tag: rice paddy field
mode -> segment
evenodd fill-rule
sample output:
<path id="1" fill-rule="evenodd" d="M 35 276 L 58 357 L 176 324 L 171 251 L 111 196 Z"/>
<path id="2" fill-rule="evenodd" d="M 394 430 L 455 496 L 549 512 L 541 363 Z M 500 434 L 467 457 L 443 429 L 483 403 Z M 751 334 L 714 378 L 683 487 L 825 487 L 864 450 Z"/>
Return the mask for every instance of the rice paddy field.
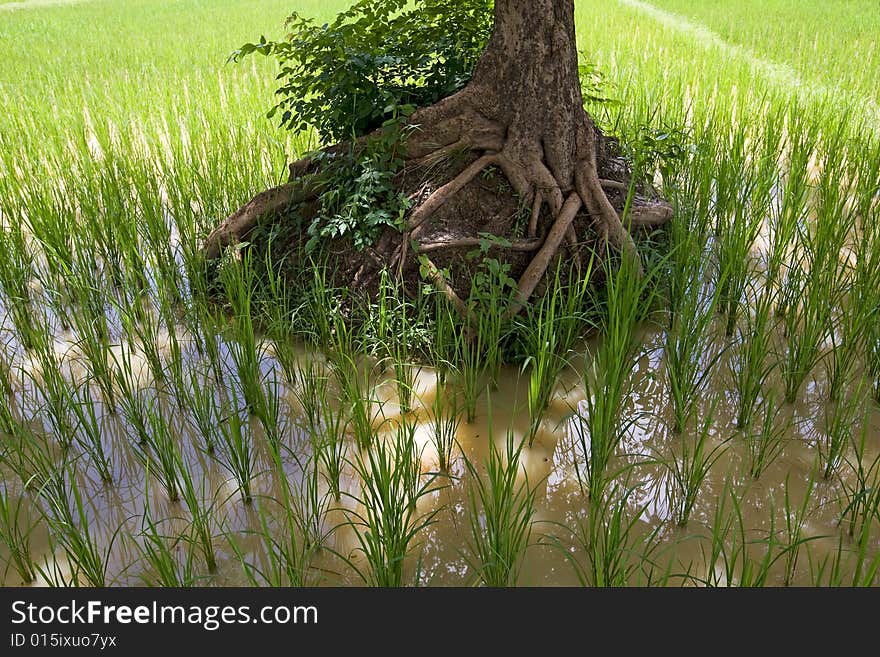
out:
<path id="1" fill-rule="evenodd" d="M 641 241 L 647 275 L 602 257 L 591 263 L 606 285 L 563 285 L 509 322 L 493 289 L 479 291 L 481 331 L 468 341 L 435 294 L 409 299 L 391 282 L 360 324 L 342 316 L 344 290 L 333 289 L 320 266 L 302 287 L 262 277 L 248 250 L 211 271 L 200 254 L 203 239 L 218 222 L 258 192 L 286 178 L 286 164 L 317 145 L 315 135 L 283 132 L 264 116 L 272 103 L 274 62 L 261 57 L 227 65 L 227 56 L 246 41 L 283 35 L 282 20 L 293 10 L 327 20 L 348 4 L 336 0 L 28 0 L 0 3 L 0 559 L 3 585 L 308 585 L 871 586 L 880 579 L 880 109 L 880 10 L 874 1 L 576 0 L 582 56 L 595 68 L 589 109 L 603 128 L 632 146 L 631 158 L 677 208 L 673 223 Z M 500 345 L 518 358 L 502 363 Z"/>

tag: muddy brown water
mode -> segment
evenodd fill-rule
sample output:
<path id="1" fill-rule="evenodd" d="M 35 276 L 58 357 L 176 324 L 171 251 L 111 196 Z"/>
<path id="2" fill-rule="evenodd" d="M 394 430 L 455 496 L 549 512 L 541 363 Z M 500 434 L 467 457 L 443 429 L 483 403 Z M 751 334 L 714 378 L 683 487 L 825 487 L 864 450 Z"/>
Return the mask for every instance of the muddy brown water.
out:
<path id="1" fill-rule="evenodd" d="M 818 443 L 821 439 L 824 379 L 821 365 L 810 376 L 796 404 L 782 407 L 781 418 L 788 423 L 782 455 L 756 480 L 748 474 L 748 445 L 734 424 L 734 396 L 723 357 L 701 394 L 696 417 L 702 417 L 716 403 L 708 450 L 723 444 L 725 449 L 702 486 L 688 525 L 676 526 L 669 468 L 658 462 L 675 454 L 683 438 L 668 430 L 668 398 L 663 367 L 663 332 L 646 326 L 623 417 L 635 419 L 622 439 L 616 464 L 631 463 L 625 482 L 634 489 L 627 506 L 636 519 L 632 538 L 656 532 L 657 544 L 650 555 L 660 570 L 694 578 L 673 577 L 672 585 L 712 577 L 724 585 L 723 563 L 710 562 L 713 517 L 720 499 L 732 518 L 731 493 L 739 499 L 744 533 L 730 532 L 726 541 L 731 552 L 743 536 L 752 559 L 759 560 L 767 548 L 762 542 L 773 530 L 784 543 L 786 493 L 792 509 L 800 509 L 811 480 L 816 482 L 807 503 L 802 535 L 810 541 L 800 555 L 793 584 L 811 584 L 810 565 L 835 556 L 844 528 L 839 524 L 845 500 L 843 482 L 852 476 L 845 464 L 838 477 L 826 482 L 821 476 Z M 586 397 L 579 373 L 601 338 L 592 338 L 561 377 L 532 447 L 522 449 L 521 478 L 537 490 L 531 540 L 520 570 L 519 585 L 569 585 L 579 583 L 562 550 L 583 563 L 583 548 L 567 542 L 586 521 L 588 501 L 577 480 L 578 466 L 585 458 L 578 440 L 578 410 Z M 516 367 L 503 368 L 497 387 L 481 395 L 475 422 L 461 422 L 456 438 L 460 447 L 449 476 L 437 480 L 439 490 L 419 500 L 418 512 L 438 511 L 434 523 L 419 533 L 407 563 L 408 581 L 426 585 L 458 585 L 474 583 L 474 568 L 468 546 L 471 529 L 468 517 L 469 475 L 460 457 L 462 453 L 481 470 L 492 441 L 502 449 L 509 431 L 520 439 L 530 430 L 526 401 L 529 378 Z M 92 390 L 113 471 L 113 484 L 104 484 L 88 464 L 77 467 L 77 481 L 89 515 L 88 529 L 101 545 L 109 547 L 109 582 L 137 586 L 149 572 L 135 548 L 146 507 L 165 533 L 173 537 L 187 528 L 186 507 L 170 502 L 155 477 L 148 478 L 131 445 L 133 433 L 118 414 L 108 414 L 97 390 Z M 248 582 L 226 536 L 232 535 L 248 560 L 261 565 L 266 551 L 255 531 L 260 527 L 259 507 L 266 508 L 280 536 L 284 531 L 274 504 L 243 504 L 229 473 L 199 450 L 186 411 L 167 398 L 162 408 L 198 486 L 204 481 L 207 499 L 214 507 L 218 572 L 199 580 L 203 585 L 242 585 Z M 308 578 L 316 584 L 359 584 L 354 567 L 365 567 L 353 526 L 345 522 L 356 503 L 361 481 L 349 466 L 342 477 L 343 499 L 339 505 L 329 500 L 315 518 L 325 535 L 325 548 L 313 559 Z M 296 491 L 304 478 L 299 463 L 309 455 L 309 443 L 292 387 L 282 382 L 279 389 L 286 475 Z M 415 435 L 425 473 L 438 470 L 429 410 L 438 387 L 434 370 L 422 366 L 416 374 Z M 20 479 L 3 463 L 2 475 L 8 491 L 25 497 L 25 507 L 37 525 L 31 541 L 36 561 L 67 569 L 63 551 L 52 552 L 48 532 L 36 509 L 35 495 L 24 492 Z M 281 493 L 258 422 L 252 419 L 251 429 L 256 449 L 254 496 L 279 499 Z M 378 439 L 390 433 L 399 417 L 395 383 L 388 372 L 376 379 L 373 397 L 382 401 L 377 427 Z M 58 341 L 65 372 L 69 379 L 83 381 L 87 372 L 71 344 Z M 880 443 L 878 408 L 865 400 L 869 460 L 875 457 Z M 17 404 L 39 416 L 31 387 L 19 371 Z M 783 584 L 785 558 L 773 564 L 768 584 Z M 151 386 L 146 366 L 133 368 L 140 386 Z M 300 362 L 322 361 L 322 355 L 299 349 Z M 12 568 L 4 573 L 4 585 L 21 584 Z M 19 368 L 32 366 L 10 342 Z M 876 519 L 869 550 L 880 550 Z M 187 363 L 194 361 L 193 351 L 182 336 Z M 263 365 L 267 370 L 275 365 L 268 349 Z M 645 562 L 638 544 L 632 562 Z M 357 448 L 347 444 L 349 455 Z"/>

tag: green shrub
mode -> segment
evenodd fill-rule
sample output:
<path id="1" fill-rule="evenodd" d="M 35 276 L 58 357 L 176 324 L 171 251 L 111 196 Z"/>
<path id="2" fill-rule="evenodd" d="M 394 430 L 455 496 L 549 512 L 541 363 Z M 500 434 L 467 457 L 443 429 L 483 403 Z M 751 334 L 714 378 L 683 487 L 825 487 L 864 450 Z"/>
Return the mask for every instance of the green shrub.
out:
<path id="1" fill-rule="evenodd" d="M 296 130 L 314 127 L 323 141 L 334 142 L 369 133 L 394 115 L 399 105 L 427 106 L 463 87 L 470 78 L 474 67 L 491 33 L 492 21 L 492 1 L 486 0 L 361 0 L 329 24 L 319 25 L 295 12 L 285 22 L 290 31 L 285 40 L 245 44 L 229 58 L 234 61 L 254 52 L 275 56 L 280 62 L 278 103 L 269 113 L 270 118 L 281 112 L 281 127 Z"/>

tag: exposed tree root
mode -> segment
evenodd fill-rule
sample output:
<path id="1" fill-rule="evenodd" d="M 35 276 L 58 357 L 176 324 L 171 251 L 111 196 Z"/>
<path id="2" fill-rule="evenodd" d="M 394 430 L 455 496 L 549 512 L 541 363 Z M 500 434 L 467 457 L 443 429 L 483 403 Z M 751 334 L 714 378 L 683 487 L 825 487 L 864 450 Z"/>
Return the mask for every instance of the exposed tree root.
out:
<path id="1" fill-rule="evenodd" d="M 212 260 L 217 258 L 225 247 L 232 245 L 244 239 L 265 217 L 282 212 L 293 204 L 317 198 L 323 183 L 315 176 L 306 176 L 297 180 L 260 193 L 229 217 L 207 237 L 204 247 L 206 258 Z"/>
<path id="2" fill-rule="evenodd" d="M 576 192 L 572 192 L 563 206 L 550 231 L 543 245 L 520 278 L 515 300 L 510 309 L 510 314 L 517 314 L 528 301 L 540 281 L 543 277 L 552 259 L 556 255 L 561 243 L 583 203 L 582 199 Z"/>
<path id="3" fill-rule="evenodd" d="M 408 223 L 408 230 L 411 234 L 422 225 L 444 202 L 457 193 L 487 167 L 496 162 L 496 155 L 484 155 L 468 167 L 451 181 L 438 189 L 412 213 Z"/>
<path id="4" fill-rule="evenodd" d="M 619 208 L 631 189 L 630 183 L 599 177 L 598 168 L 600 135 L 582 110 L 574 131 L 577 136 L 570 163 L 550 160 L 550 151 L 539 141 L 515 137 L 518 131 L 487 119 L 472 107 L 472 97 L 463 92 L 433 107 L 420 110 L 413 116 L 421 124 L 412 143 L 407 142 L 407 169 L 427 171 L 427 178 L 408 196 L 415 205 L 402 235 L 385 234 L 375 247 L 361 254 L 350 281 L 354 287 L 364 286 L 385 266 L 402 276 L 418 256 L 422 272 L 468 322 L 472 312 L 427 253 L 482 246 L 486 238 L 476 235 L 447 234 L 432 227 L 433 219 L 452 198 L 461 193 L 488 168 L 497 166 L 519 199 L 519 206 L 529 208 L 525 239 L 511 239 L 512 225 L 498 235 L 508 241 L 495 243 L 492 247 L 509 253 L 535 253 L 519 277 L 511 314 L 517 313 L 527 304 L 562 248 L 574 263 L 579 263 L 581 242 L 575 222 L 577 216 L 584 216 L 577 227 L 591 221 L 600 239 L 641 266 L 631 230 L 643 227 L 657 227 L 672 219 L 672 207 L 658 198 L 634 205 L 623 220 L 608 195 L 615 194 Z M 316 198 L 322 188 L 316 160 L 306 158 L 291 165 L 292 182 L 259 194 L 230 217 L 205 240 L 206 257 L 215 259 L 225 247 L 245 238 L 264 217 L 282 214 L 289 206 Z M 449 169 L 449 163 L 463 157 L 474 159 L 439 187 L 432 177 Z M 424 244 L 417 238 L 424 233 Z"/>
<path id="5" fill-rule="evenodd" d="M 485 243 L 485 238 L 462 238 L 416 245 L 414 251 L 419 254 L 422 254 L 445 249 L 464 248 L 473 248 L 478 247 Z M 543 240 L 535 238 L 532 239 L 511 241 L 505 244 L 500 242 L 493 243 L 491 247 L 497 249 L 521 252 L 530 252 L 538 249 L 543 245 Z"/>
<path id="6" fill-rule="evenodd" d="M 456 311 L 467 321 L 468 325 L 474 325 L 474 320 L 473 315 L 467 304 L 463 301 L 449 284 L 446 278 L 440 270 L 429 258 L 425 257 L 424 262 L 425 273 L 438 291 L 444 295 Z"/>

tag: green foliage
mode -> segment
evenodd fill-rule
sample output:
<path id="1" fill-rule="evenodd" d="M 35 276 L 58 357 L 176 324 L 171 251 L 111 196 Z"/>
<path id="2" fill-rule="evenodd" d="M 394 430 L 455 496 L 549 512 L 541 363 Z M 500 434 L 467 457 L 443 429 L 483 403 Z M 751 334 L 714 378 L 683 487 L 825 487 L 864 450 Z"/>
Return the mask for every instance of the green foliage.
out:
<path id="1" fill-rule="evenodd" d="M 319 200 L 319 209 L 310 221 L 307 232 L 310 237 L 306 244 L 306 253 L 312 252 L 322 243 L 330 239 L 348 236 L 354 247 L 360 250 L 372 244 L 386 227 L 400 228 L 409 205 L 408 200 L 395 183 L 395 178 L 404 165 L 400 147 L 404 130 L 402 123 L 397 116 L 386 121 L 383 133 L 365 140 L 362 152 L 357 153 L 350 150 L 341 154 L 328 151 L 319 152 L 314 157 L 320 164 L 323 176 L 328 178 Z"/>
<path id="2" fill-rule="evenodd" d="M 421 0 L 411 3 L 406 0 L 361 0 L 327 24 L 320 25 L 296 12 L 288 18 L 286 24 L 290 31 L 285 41 L 267 41 L 263 36 L 258 44 L 248 43 L 232 54 L 230 59 L 236 61 L 253 52 L 275 56 L 280 62 L 278 103 L 269 113 L 270 118 L 281 112 L 281 126 L 297 131 L 313 126 L 324 141 L 333 142 L 365 134 L 382 125 L 400 105 L 425 106 L 453 93 L 466 84 L 490 34 L 492 22 L 492 3 L 487 0 Z"/>

